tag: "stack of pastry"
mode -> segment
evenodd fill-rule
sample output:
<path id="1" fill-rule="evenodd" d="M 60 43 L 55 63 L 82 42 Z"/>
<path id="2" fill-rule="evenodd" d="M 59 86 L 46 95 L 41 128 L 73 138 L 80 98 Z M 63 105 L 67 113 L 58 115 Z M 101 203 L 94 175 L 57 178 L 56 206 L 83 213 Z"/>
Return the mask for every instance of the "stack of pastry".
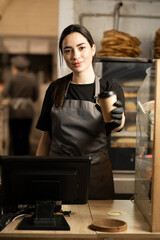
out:
<path id="1" fill-rule="evenodd" d="M 142 53 L 139 47 L 140 43 L 141 43 L 139 39 L 126 33 L 118 31 L 119 30 L 108 30 L 110 31 L 105 31 L 103 34 L 103 38 L 101 41 L 102 50 L 101 48 L 98 52 L 99 57 L 100 56 L 113 57 L 137 57 Z"/>
<path id="2" fill-rule="evenodd" d="M 155 36 L 155 40 L 154 53 L 154 58 L 159 59 L 160 57 L 160 29 L 158 29 Z"/>

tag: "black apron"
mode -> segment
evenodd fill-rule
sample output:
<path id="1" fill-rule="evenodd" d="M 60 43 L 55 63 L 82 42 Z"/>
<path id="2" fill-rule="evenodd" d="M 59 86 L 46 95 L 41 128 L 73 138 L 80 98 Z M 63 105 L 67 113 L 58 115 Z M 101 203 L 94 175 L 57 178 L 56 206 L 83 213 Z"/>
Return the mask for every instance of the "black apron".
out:
<path id="1" fill-rule="evenodd" d="M 53 105 L 51 112 L 52 124 L 52 141 L 51 146 L 50 155 L 55 156 L 63 155 L 64 156 L 92 156 L 91 164 L 90 181 L 89 195 L 89 199 L 112 199 L 114 192 L 112 169 L 111 163 L 110 163 L 106 146 L 107 144 L 106 132 L 103 118 L 101 113 L 96 109 L 95 104 L 89 101 L 68 99 L 65 98 L 65 102 L 64 101 L 63 107 L 57 108 Z M 100 82 L 98 76 L 95 79 L 95 96 L 98 96 L 100 89 Z M 69 83 L 66 92 L 65 97 L 67 96 L 67 93 L 70 82 Z"/>

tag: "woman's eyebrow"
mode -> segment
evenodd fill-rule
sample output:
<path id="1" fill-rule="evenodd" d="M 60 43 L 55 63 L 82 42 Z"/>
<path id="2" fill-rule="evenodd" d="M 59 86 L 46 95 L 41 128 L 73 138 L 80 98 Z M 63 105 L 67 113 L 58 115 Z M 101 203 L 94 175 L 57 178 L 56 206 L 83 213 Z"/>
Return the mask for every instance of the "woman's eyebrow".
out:
<path id="1" fill-rule="evenodd" d="M 73 48 L 70 46 L 65 46 L 64 49 L 69 48 Z"/>
<path id="2" fill-rule="evenodd" d="M 78 47 L 86 43 L 80 43 L 75 46 Z M 64 49 L 69 48 L 73 48 L 70 46 L 65 46 Z"/>
<path id="3" fill-rule="evenodd" d="M 76 45 L 77 47 L 82 45 L 86 43 L 80 43 Z"/>

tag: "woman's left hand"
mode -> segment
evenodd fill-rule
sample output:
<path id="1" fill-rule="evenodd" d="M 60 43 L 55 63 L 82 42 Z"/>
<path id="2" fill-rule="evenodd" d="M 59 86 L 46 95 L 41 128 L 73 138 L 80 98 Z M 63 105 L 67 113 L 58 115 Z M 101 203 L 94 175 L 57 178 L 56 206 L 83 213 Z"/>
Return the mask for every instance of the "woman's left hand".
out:
<path id="1" fill-rule="evenodd" d="M 121 125 L 122 119 L 122 115 L 124 112 L 124 110 L 122 102 L 118 100 L 118 101 L 115 102 L 113 106 L 117 107 L 115 108 L 111 111 L 111 116 L 113 120 L 114 118 L 114 122 L 117 127 Z"/>
<path id="2" fill-rule="evenodd" d="M 115 106 L 117 107 L 111 111 L 111 117 L 112 117 L 114 121 L 106 123 L 105 124 L 107 135 L 109 135 L 113 130 L 116 131 L 121 131 L 123 128 L 125 121 L 124 110 L 122 102 L 118 100 L 114 103 L 114 107 Z"/>

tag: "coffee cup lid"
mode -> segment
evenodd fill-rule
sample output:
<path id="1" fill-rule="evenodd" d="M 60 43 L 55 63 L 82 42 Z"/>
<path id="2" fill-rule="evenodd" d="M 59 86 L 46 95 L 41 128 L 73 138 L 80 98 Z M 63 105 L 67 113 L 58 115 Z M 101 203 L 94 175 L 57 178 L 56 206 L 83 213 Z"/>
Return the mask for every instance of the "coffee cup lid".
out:
<path id="1" fill-rule="evenodd" d="M 111 91 L 103 91 L 105 92 L 101 92 L 98 96 L 98 98 L 106 98 L 111 96 L 115 94 L 115 92 Z"/>

